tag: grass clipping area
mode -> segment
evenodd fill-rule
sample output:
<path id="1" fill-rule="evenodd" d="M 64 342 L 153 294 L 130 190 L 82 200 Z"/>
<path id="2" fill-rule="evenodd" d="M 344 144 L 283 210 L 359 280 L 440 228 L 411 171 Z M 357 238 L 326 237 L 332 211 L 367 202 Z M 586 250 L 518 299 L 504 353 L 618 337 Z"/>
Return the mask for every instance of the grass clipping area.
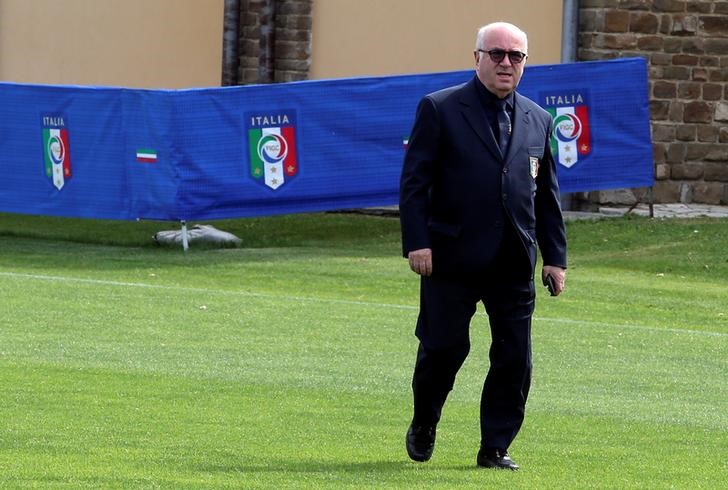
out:
<path id="1" fill-rule="evenodd" d="M 482 306 L 471 324 L 472 349 L 444 411 L 433 460 L 423 465 L 408 461 L 403 437 L 411 416 L 410 380 L 417 344 L 413 334 L 418 302 L 418 281 L 401 256 L 397 219 L 347 214 L 314 214 L 213 222 L 215 227 L 243 238 L 242 248 L 188 250 L 155 247 L 151 235 L 170 224 L 93 221 L 0 214 L 0 398 L 0 487 L 71 488 L 725 488 L 728 465 L 728 222 L 715 219 L 657 220 L 635 217 L 569 222 L 570 263 L 565 294 L 553 299 L 539 286 L 533 330 L 534 376 L 525 425 L 510 452 L 523 469 L 515 473 L 476 469 L 475 458 L 479 444 L 478 405 L 488 357 L 489 333 Z"/>

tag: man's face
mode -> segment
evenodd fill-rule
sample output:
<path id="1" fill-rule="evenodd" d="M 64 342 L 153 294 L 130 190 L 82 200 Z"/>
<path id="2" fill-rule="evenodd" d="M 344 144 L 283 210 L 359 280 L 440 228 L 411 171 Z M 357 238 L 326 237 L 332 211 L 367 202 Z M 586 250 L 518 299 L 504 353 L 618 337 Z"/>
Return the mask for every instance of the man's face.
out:
<path id="1" fill-rule="evenodd" d="M 482 51 L 475 51 L 475 63 L 477 76 L 487 89 L 501 98 L 515 90 L 522 76 L 526 61 L 525 57 L 520 63 L 512 63 L 507 54 L 500 62 L 494 62 L 486 51 L 498 50 L 507 51 L 518 51 L 525 54 L 527 50 L 527 42 L 522 34 L 507 28 L 497 28 L 485 34 L 483 41 Z"/>

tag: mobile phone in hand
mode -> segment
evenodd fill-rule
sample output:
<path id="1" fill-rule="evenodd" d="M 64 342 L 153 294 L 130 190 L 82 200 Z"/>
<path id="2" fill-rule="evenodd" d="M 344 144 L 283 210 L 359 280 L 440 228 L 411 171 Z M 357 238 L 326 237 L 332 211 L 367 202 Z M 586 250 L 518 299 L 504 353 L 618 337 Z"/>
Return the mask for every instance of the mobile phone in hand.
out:
<path id="1" fill-rule="evenodd" d="M 543 277 L 543 283 L 547 288 L 551 296 L 556 296 L 556 292 L 554 280 L 552 276 L 551 275 L 547 275 Z"/>

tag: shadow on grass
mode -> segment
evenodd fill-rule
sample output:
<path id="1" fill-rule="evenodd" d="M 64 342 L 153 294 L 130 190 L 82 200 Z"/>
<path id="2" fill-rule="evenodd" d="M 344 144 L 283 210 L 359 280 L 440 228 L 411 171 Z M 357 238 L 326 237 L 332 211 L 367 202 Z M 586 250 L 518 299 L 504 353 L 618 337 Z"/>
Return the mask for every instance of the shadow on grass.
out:
<path id="1" fill-rule="evenodd" d="M 199 465 L 195 469 L 202 472 L 217 473 L 290 473 L 313 474 L 321 473 L 392 474 L 415 471 L 466 471 L 483 472 L 488 470 L 477 467 L 474 461 L 472 465 L 459 464 L 447 465 L 427 463 L 419 463 L 403 459 L 398 460 L 361 461 L 355 462 L 336 462 L 320 460 L 311 460 L 281 461 L 276 464 L 247 463 L 241 462 L 230 464 L 211 464 Z"/>

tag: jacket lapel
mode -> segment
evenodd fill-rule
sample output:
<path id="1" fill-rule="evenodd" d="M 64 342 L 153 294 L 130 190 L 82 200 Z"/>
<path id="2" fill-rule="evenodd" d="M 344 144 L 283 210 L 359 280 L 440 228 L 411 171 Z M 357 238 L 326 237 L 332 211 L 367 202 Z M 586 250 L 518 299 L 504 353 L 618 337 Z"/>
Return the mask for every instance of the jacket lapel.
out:
<path id="1" fill-rule="evenodd" d="M 524 140 L 524 136 L 528 133 L 530 121 L 530 109 L 525 108 L 522 102 L 522 96 L 515 92 L 514 97 L 514 120 L 511 137 L 508 149 L 508 154 L 505 159 L 505 164 L 508 164 L 518 150 L 520 145 L 520 142 Z"/>
<path id="2" fill-rule="evenodd" d="M 462 93 L 460 100 L 463 115 L 467 122 L 482 141 L 495 158 L 502 159 L 501 153 L 492 130 L 487 122 L 476 91 L 477 78 L 474 77 L 471 81 L 466 84 Z"/>

